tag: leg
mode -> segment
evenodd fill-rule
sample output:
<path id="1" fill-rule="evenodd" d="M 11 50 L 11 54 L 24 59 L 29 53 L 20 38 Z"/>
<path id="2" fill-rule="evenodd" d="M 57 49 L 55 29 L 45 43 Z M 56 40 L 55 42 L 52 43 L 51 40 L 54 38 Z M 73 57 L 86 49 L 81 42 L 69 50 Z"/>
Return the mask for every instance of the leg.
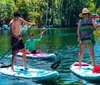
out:
<path id="1" fill-rule="evenodd" d="M 13 51 L 12 55 L 14 55 L 12 57 L 11 68 L 14 72 L 14 63 L 17 52 L 18 51 Z"/>
<path id="2" fill-rule="evenodd" d="M 79 58 L 79 66 L 81 69 L 81 64 L 84 52 L 84 50 L 86 46 L 87 45 L 83 44 L 80 46 L 79 55 L 78 54 Z"/>
<path id="3" fill-rule="evenodd" d="M 11 64 L 11 68 L 14 72 L 14 64 L 16 55 L 18 51 L 17 50 L 18 45 L 17 47 L 18 38 L 15 37 L 11 35 L 11 40 L 12 52 L 12 59 Z"/>
<path id="4" fill-rule="evenodd" d="M 92 59 L 92 65 L 95 66 L 95 61 L 94 50 L 94 46 L 88 45 L 89 50 L 91 59 Z"/>
<path id="5" fill-rule="evenodd" d="M 31 54 L 31 52 L 29 50 L 25 49 L 27 54 Z"/>
<path id="6" fill-rule="evenodd" d="M 22 49 L 22 53 L 23 55 L 22 54 L 24 65 L 24 67 L 27 68 L 26 63 L 26 49 L 24 47 L 24 43 L 22 38 L 20 36 L 20 39 L 18 43 L 18 48 L 21 49 Z"/>
<path id="7" fill-rule="evenodd" d="M 23 55 L 24 67 L 27 68 L 26 63 L 26 49 L 24 47 L 22 50 Z"/>

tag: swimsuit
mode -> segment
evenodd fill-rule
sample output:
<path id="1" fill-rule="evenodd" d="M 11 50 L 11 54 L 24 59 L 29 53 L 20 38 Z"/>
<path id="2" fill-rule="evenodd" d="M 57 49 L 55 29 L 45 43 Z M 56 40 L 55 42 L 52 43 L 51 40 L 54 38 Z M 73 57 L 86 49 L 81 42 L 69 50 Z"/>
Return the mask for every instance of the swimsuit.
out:
<path id="1" fill-rule="evenodd" d="M 24 48 L 24 44 L 23 39 L 19 40 L 19 38 L 22 38 L 20 36 L 16 37 L 15 36 L 11 36 L 11 41 L 12 51 L 19 51 L 19 50 Z"/>
<path id="2" fill-rule="evenodd" d="M 89 17 L 88 21 L 85 22 L 82 18 L 81 22 L 81 26 L 80 31 L 80 36 L 82 43 L 79 45 L 84 44 L 88 45 L 89 44 L 93 46 L 95 45 L 95 42 L 93 33 L 94 29 L 92 23 L 92 19 L 90 18 Z"/>

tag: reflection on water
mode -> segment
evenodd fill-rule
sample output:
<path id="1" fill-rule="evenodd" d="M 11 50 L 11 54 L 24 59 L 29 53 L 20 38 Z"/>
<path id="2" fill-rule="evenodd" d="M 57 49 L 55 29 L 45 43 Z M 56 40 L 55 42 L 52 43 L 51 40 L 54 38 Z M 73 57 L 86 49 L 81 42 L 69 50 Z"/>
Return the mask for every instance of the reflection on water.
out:
<path id="1" fill-rule="evenodd" d="M 40 42 L 36 44 L 36 48 L 37 48 L 43 51 L 44 52 L 51 53 L 55 53 L 56 55 L 56 59 L 54 60 L 50 60 L 32 59 L 27 59 L 27 63 L 28 67 L 30 67 L 40 69 L 53 70 L 50 67 L 53 63 L 59 59 L 61 59 L 61 63 L 57 69 L 55 69 L 59 72 L 60 76 L 56 81 L 42 82 L 35 82 L 31 80 L 19 79 L 8 77 L 5 76 L 0 74 L 0 85 L 68 85 L 66 84 L 71 85 L 95 85 L 99 83 L 95 82 L 89 82 L 80 78 L 79 78 L 71 73 L 69 69 L 70 65 L 76 61 L 78 61 L 78 54 L 79 48 L 77 46 L 77 37 L 76 33 L 70 33 L 66 28 L 62 29 L 60 28 L 54 29 L 56 28 L 50 28 L 52 29 L 48 29 L 43 36 L 43 38 Z M 10 50 L 10 37 L 9 32 L 5 31 L 0 34 L 0 55 L 3 56 L 5 52 L 6 53 L 9 48 Z M 99 46 L 100 39 L 98 39 L 96 43 L 97 43 L 95 47 L 96 61 L 97 64 L 100 64 L 99 59 L 100 61 L 100 44 Z M 28 33 L 33 32 L 36 37 L 34 38 L 38 38 L 40 33 L 44 30 L 42 29 L 35 29 L 28 31 L 29 32 L 24 35 L 24 41 L 29 38 L 28 35 Z M 86 47 L 85 52 L 83 59 L 84 62 L 87 62 L 91 64 L 91 59 L 90 59 L 88 50 Z M 11 50 L 1 61 L 7 63 L 8 65 L 11 61 L 11 58 L 8 57 L 11 52 Z M 19 65 L 23 65 L 23 63 L 22 58 L 18 58 L 18 61 L 14 64 Z"/>

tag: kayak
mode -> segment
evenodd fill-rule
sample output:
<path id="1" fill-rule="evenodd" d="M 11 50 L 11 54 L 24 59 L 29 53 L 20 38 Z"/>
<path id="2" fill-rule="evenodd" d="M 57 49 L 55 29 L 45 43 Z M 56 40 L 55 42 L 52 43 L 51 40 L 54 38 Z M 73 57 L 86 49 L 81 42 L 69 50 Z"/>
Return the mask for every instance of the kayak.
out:
<path id="1" fill-rule="evenodd" d="M 82 62 L 82 65 L 80 69 L 79 66 L 78 62 L 74 62 L 76 63 L 73 63 L 70 67 L 71 72 L 78 76 L 79 77 L 87 80 L 94 81 L 100 81 L 100 71 L 97 73 L 93 72 L 93 66 L 89 64 Z"/>
<path id="2" fill-rule="evenodd" d="M 26 57 L 29 58 L 34 58 L 47 59 L 55 59 L 56 55 L 54 53 L 48 54 L 49 53 L 45 53 L 39 52 L 41 53 L 28 54 L 26 54 Z M 17 56 L 21 57 L 19 56 L 22 56 L 22 52 L 18 52 L 17 55 Z"/>
<path id="3" fill-rule="evenodd" d="M 41 69 L 36 69 L 32 68 L 24 69 L 24 67 L 18 66 L 14 66 L 14 71 L 11 70 L 11 67 L 1 68 L 0 69 L 0 73 L 5 75 L 14 77 L 18 78 L 31 79 L 35 80 L 36 81 L 41 81 L 45 80 L 56 79 L 58 76 L 59 78 L 59 73 L 56 71 L 49 71 Z"/>

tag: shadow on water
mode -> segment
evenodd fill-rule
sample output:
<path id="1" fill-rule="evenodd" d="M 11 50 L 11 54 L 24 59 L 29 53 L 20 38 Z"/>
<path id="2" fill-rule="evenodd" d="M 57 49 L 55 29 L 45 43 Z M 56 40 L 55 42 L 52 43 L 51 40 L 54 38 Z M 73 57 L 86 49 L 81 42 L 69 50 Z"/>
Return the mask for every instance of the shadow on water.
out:
<path id="1" fill-rule="evenodd" d="M 43 36 L 43 39 L 39 42 L 36 44 L 36 48 L 43 51 L 44 52 L 50 53 L 54 53 L 56 54 L 56 58 L 57 59 L 53 60 L 48 59 L 50 60 L 33 59 L 27 59 L 27 63 L 28 67 L 40 69 L 53 70 L 51 67 L 52 64 L 56 61 L 60 59 L 61 59 L 61 62 L 59 66 L 56 70 L 57 71 L 58 71 L 60 75 L 58 79 L 51 81 L 35 82 L 32 80 L 19 79 L 8 77 L 5 76 L 0 74 L 0 85 L 98 85 L 98 82 L 90 82 L 77 77 L 77 76 L 72 74 L 70 71 L 70 65 L 76 61 L 78 61 L 78 56 L 79 47 L 77 47 L 77 37 L 76 33 L 70 33 L 65 27 L 64 29 L 58 28 L 53 28 L 49 29 L 48 29 Z M 3 55 L 10 47 L 10 41 L 8 36 L 10 36 L 8 31 L 6 34 L 6 32 L 1 34 L 0 35 L 0 44 L 3 44 L 1 45 L 0 46 L 0 55 Z M 100 47 L 99 43 L 100 41 L 98 38 L 97 45 L 95 46 L 96 62 L 98 64 L 100 64 L 99 60 L 100 60 Z M 88 50 L 86 47 L 85 52 L 83 59 L 84 62 L 87 62 L 91 64 L 91 59 L 90 59 Z M 11 58 L 6 57 L 12 52 L 9 52 L 8 55 L 4 57 L 1 61 L 8 64 L 11 62 Z M 37 36 L 43 29 L 34 30 L 30 30 L 29 33 L 32 32 Z M 23 66 L 23 62 L 21 57 L 18 57 L 18 61 L 14 64 Z M 29 38 L 27 33 L 24 37 L 25 42 L 28 38 Z M 40 36 L 36 37 L 37 38 Z"/>

